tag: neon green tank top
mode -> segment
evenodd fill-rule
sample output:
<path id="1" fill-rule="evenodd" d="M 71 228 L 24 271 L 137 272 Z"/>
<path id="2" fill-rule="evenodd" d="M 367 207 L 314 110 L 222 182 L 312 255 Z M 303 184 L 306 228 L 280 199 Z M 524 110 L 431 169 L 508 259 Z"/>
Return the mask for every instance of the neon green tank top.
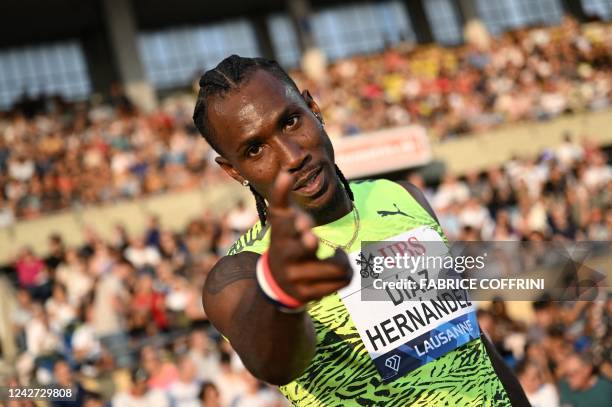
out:
<path id="1" fill-rule="evenodd" d="M 383 381 L 359 334 L 352 318 L 339 295 L 335 293 L 312 303 L 307 307 L 317 333 L 317 346 L 315 356 L 301 377 L 286 385 L 280 387 L 280 391 L 296 406 L 499 406 L 511 406 L 505 390 L 497 376 L 481 340 L 474 339 L 436 359 L 425 364 L 388 383 Z M 359 212 L 361 225 L 358 238 L 346 252 L 352 253 L 360 250 L 360 241 L 382 241 L 402 233 L 424 226 L 428 226 L 444 236 L 440 227 L 424 208 L 399 184 L 386 180 L 351 182 L 356 207 Z M 349 241 L 354 231 L 354 216 L 350 213 L 335 221 L 312 229 L 315 234 L 328 240 L 342 244 Z M 269 228 L 264 228 L 258 223 L 235 243 L 229 250 L 228 255 L 246 251 L 261 253 L 269 246 Z M 317 255 L 320 259 L 333 255 L 333 249 L 320 243 Z"/>

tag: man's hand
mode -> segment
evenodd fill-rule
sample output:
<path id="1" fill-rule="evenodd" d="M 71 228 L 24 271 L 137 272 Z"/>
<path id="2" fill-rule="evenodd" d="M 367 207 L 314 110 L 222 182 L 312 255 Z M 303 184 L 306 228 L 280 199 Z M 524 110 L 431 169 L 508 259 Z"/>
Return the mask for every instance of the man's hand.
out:
<path id="1" fill-rule="evenodd" d="M 313 223 L 310 217 L 290 203 L 289 194 L 294 184 L 294 177 L 283 171 L 278 177 L 274 185 L 269 205 L 268 216 L 271 227 L 271 238 L 269 252 L 269 264 L 271 272 L 278 284 L 286 292 L 303 303 L 318 299 L 333 293 L 347 285 L 351 280 L 353 272 L 347 255 L 342 249 L 336 249 L 334 256 L 320 261 L 316 256 L 318 245 L 318 239 L 312 231 Z"/>
<path id="2" fill-rule="evenodd" d="M 213 268 L 207 278 L 203 295 L 203 306 L 210 320 L 231 342 L 248 370 L 259 379 L 279 385 L 288 383 L 301 375 L 310 363 L 316 350 L 316 335 L 313 323 L 307 312 L 289 313 L 282 312 L 262 295 L 255 277 L 258 254 L 246 250 L 235 255 L 223 257 Z M 287 173 L 281 173 L 274 186 L 268 209 L 268 220 L 271 226 L 271 240 L 268 255 L 270 271 L 278 285 L 297 300 L 305 303 L 333 293 L 351 282 L 352 270 L 346 252 L 339 250 L 329 259 L 317 260 L 318 239 L 312 231 L 313 222 L 307 215 L 290 204 L 289 195 L 295 183 L 293 177 Z"/>

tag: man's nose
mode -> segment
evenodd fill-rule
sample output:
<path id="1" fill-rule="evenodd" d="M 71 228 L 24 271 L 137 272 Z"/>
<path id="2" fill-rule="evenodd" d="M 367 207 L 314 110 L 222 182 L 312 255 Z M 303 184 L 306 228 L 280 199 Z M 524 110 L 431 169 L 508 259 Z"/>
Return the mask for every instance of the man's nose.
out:
<path id="1" fill-rule="evenodd" d="M 293 173 L 300 171 L 310 160 L 311 158 L 310 154 L 300 145 L 294 141 L 290 140 L 284 140 L 280 144 L 283 155 L 283 166 L 288 172 Z"/>

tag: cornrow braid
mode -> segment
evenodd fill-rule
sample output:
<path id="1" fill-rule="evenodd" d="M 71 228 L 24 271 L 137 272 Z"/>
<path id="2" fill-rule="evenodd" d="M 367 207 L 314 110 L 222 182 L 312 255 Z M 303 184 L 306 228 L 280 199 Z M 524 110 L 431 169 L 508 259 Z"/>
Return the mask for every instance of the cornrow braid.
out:
<path id="1" fill-rule="evenodd" d="M 267 217 L 267 206 L 264 197 L 257 192 L 250 184 L 249 188 L 254 196 L 256 204 L 256 207 L 260 221 L 263 227 L 264 224 L 265 225 Z"/>
<path id="2" fill-rule="evenodd" d="M 193 116 L 193 120 L 196 127 L 201 134 L 216 152 L 221 153 L 219 146 L 212 140 L 213 130 L 208 120 L 208 115 L 209 99 L 212 97 L 223 97 L 232 90 L 238 89 L 242 84 L 246 82 L 253 73 L 260 69 L 264 70 L 278 78 L 298 93 L 300 93 L 296 84 L 282 68 L 277 62 L 263 58 L 246 58 L 235 55 L 231 55 L 223 60 L 214 68 L 205 72 L 201 77 L 199 81 L 200 91 L 199 89 Z"/>
<path id="3" fill-rule="evenodd" d="M 266 224 L 267 218 L 267 206 L 264 197 L 260 194 L 249 184 L 249 188 L 254 196 L 257 210 L 260 221 L 262 226 Z M 350 200 L 354 202 L 354 196 L 349 183 L 340 170 L 337 165 L 334 164 L 335 169 L 336 173 L 342 184 Z"/>
<path id="4" fill-rule="evenodd" d="M 350 199 L 350 200 L 354 202 L 354 196 L 349 183 L 339 168 L 336 164 L 334 164 L 335 170 L 339 178 L 342 183 L 347 194 Z"/>

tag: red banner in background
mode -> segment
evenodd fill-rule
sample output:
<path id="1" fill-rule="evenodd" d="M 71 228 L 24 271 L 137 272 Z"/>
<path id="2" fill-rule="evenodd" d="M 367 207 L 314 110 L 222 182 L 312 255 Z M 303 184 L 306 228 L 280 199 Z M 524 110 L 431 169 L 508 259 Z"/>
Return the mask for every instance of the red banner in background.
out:
<path id="1" fill-rule="evenodd" d="M 415 125 L 372 132 L 361 135 L 344 137 L 332 140 L 337 164 L 347 178 L 357 178 L 395 171 L 426 164 L 431 161 L 432 156 L 430 143 L 424 127 Z"/>

